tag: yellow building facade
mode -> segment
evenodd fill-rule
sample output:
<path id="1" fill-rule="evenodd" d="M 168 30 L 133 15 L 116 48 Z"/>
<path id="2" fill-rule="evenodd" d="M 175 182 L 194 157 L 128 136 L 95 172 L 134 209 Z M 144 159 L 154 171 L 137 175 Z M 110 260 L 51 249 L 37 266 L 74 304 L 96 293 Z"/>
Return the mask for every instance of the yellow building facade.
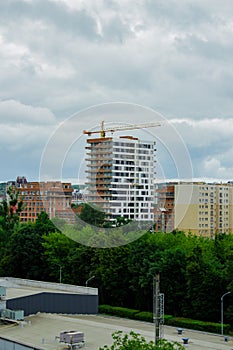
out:
<path id="1" fill-rule="evenodd" d="M 175 185 L 175 192 L 174 199 L 175 197 L 174 209 L 174 228 L 185 232 L 212 238 L 216 233 L 228 233 L 233 232 L 233 185 L 229 183 L 225 184 L 187 183 L 180 183 Z"/>

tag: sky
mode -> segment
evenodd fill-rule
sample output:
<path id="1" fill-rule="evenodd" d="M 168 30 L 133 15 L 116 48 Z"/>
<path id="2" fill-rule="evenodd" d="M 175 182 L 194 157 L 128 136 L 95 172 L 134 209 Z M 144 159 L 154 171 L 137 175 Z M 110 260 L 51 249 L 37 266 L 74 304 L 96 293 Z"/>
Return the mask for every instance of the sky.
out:
<path id="1" fill-rule="evenodd" d="M 156 122 L 161 122 L 161 127 L 130 131 L 130 135 L 138 135 L 142 138 L 157 140 L 157 175 L 159 179 L 189 178 L 228 181 L 233 179 L 233 0 L 89 0 L 7 0 L 0 3 L 0 181 L 15 180 L 18 175 L 25 176 L 30 181 L 58 178 L 62 180 L 73 179 L 75 183 L 85 177 L 85 144 L 87 136 L 82 134 L 83 130 L 99 130 L 101 121 L 105 121 L 107 127 L 111 125 L 127 125 Z"/>

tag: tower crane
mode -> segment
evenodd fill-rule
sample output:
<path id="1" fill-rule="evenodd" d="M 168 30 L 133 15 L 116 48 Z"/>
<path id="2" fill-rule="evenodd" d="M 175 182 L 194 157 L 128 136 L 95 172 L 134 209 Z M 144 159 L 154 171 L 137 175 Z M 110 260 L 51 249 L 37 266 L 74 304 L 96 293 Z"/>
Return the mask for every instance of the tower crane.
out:
<path id="1" fill-rule="evenodd" d="M 102 138 L 105 138 L 107 132 L 111 132 L 112 133 L 118 131 L 130 130 L 137 129 L 141 129 L 145 128 L 156 127 L 162 125 L 158 122 L 142 124 L 134 124 L 123 126 L 115 126 L 107 128 L 105 128 L 104 121 L 102 121 L 101 124 L 101 128 L 100 130 L 92 131 L 83 130 L 83 134 L 87 134 L 87 135 L 91 136 L 92 134 L 99 133 Z"/>

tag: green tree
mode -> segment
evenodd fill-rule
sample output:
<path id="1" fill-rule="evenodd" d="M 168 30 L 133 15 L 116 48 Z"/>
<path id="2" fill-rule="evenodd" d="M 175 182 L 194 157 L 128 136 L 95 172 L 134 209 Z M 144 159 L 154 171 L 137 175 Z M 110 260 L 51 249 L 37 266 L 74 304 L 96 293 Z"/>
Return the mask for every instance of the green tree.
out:
<path id="1" fill-rule="evenodd" d="M 81 213 L 79 215 L 80 219 L 89 224 L 96 226 L 103 226 L 104 222 L 105 222 L 106 216 L 104 212 L 99 209 L 99 208 L 92 205 L 87 204 L 83 204 L 85 205 L 82 205 Z"/>
<path id="2" fill-rule="evenodd" d="M 194 248 L 193 252 L 187 260 L 186 272 L 187 288 L 187 293 L 184 300 L 183 311 L 183 315 L 186 317 L 191 317 L 195 319 L 213 321 L 219 321 L 219 300 L 220 291 L 219 286 L 221 286 L 221 275 L 219 271 L 217 263 L 209 254 L 205 249 L 206 242 L 199 240 L 199 244 Z M 207 243 L 211 245 L 211 242 Z"/>
<path id="3" fill-rule="evenodd" d="M 44 259 L 49 267 L 48 275 L 51 280 L 57 282 L 59 279 L 59 269 L 62 269 L 62 283 L 70 283 L 72 280 L 72 266 L 70 263 L 70 257 L 73 255 L 77 245 L 75 242 L 63 234 L 59 232 L 52 232 L 47 234 L 43 235 L 43 243 L 42 241 Z"/>
<path id="4" fill-rule="evenodd" d="M 44 211 L 42 211 L 38 216 L 36 221 L 35 224 L 35 230 L 41 235 L 45 235 L 49 233 L 58 231 L 58 229 L 54 224 L 49 218 L 48 214 Z"/>
<path id="5" fill-rule="evenodd" d="M 170 342 L 166 340 L 162 339 L 158 339 L 158 344 L 156 345 L 151 341 L 148 342 L 143 336 L 132 331 L 128 334 L 123 334 L 123 332 L 121 331 L 117 331 L 112 334 L 113 340 L 114 340 L 113 345 L 109 346 L 105 345 L 104 347 L 100 347 L 99 350 L 183 350 L 184 348 L 182 345 L 177 342 Z"/>
<path id="6" fill-rule="evenodd" d="M 85 285 L 86 280 L 90 277 L 95 275 L 96 277 L 91 281 L 91 286 L 98 286 L 100 298 L 102 293 L 101 285 L 96 275 L 96 265 L 93 261 L 96 253 L 96 249 L 91 247 L 80 244 L 76 244 L 75 249 L 70 250 L 68 259 L 70 283 L 78 285 Z"/>
<path id="7" fill-rule="evenodd" d="M 147 233 L 136 241 L 130 244 L 130 252 L 129 256 L 128 267 L 132 277 L 129 281 L 129 289 L 131 292 L 131 299 L 132 305 L 129 306 L 145 311 L 151 311 L 152 309 L 153 278 L 157 272 L 161 272 L 160 271 L 161 258 L 163 253 L 163 248 L 159 241 L 160 237 L 158 236 L 161 234 L 155 234 Z"/>
<path id="8" fill-rule="evenodd" d="M 4 231 L 6 231 L 9 236 L 14 230 L 15 224 L 16 226 L 19 222 L 19 216 L 23 208 L 23 202 L 21 198 L 19 197 L 19 193 L 15 187 L 11 186 L 7 189 L 8 200 L 3 200 L 0 204 L 0 225 Z"/>
<path id="9" fill-rule="evenodd" d="M 9 241 L 9 245 L 5 257 L 1 263 L 1 267 L 4 272 L 4 274 L 17 277 L 24 278 L 44 280 L 46 276 L 47 269 L 43 258 L 42 235 L 38 233 L 35 229 L 35 224 L 31 223 L 24 223 L 19 226 L 12 235 Z"/>
<path id="10" fill-rule="evenodd" d="M 178 247 L 174 249 L 172 247 L 166 250 L 163 255 L 162 260 L 160 271 L 161 278 L 161 282 L 160 287 L 161 291 L 165 291 L 166 297 L 166 313 L 175 316 L 182 315 L 182 301 L 184 300 L 186 293 L 186 278 L 185 274 L 186 270 L 186 257 L 185 252 Z M 181 302 L 177 302 L 178 299 Z"/>
<path id="11" fill-rule="evenodd" d="M 129 286 L 131 277 L 128 268 L 128 261 L 130 252 L 129 245 L 117 247 L 106 249 L 99 249 L 95 251 L 95 255 L 92 260 L 92 265 L 95 266 L 95 271 L 93 271 L 96 277 L 98 282 L 98 286 L 101 292 L 100 299 L 100 303 L 113 305 L 118 306 L 123 306 L 128 304 L 130 300 L 131 296 L 129 292 Z"/>
<path id="12" fill-rule="evenodd" d="M 4 254 L 1 258 L 0 268 L 3 274 L 23 278 L 27 278 L 43 280 L 47 279 L 48 267 L 44 258 L 44 249 L 42 245 L 45 235 L 56 230 L 56 228 L 49 219 L 48 215 L 44 212 L 38 216 L 38 218 L 35 223 L 22 223 L 14 227 L 14 231 L 8 238 L 6 248 Z"/>
<path id="13" fill-rule="evenodd" d="M 233 323 L 233 276 L 233 250 L 229 255 L 227 260 L 226 267 L 226 275 L 227 279 L 225 285 L 224 283 L 224 287 L 221 292 L 221 296 L 225 293 L 229 291 L 232 293 L 225 298 L 224 299 L 224 308 L 225 318 L 224 316 L 225 322 Z"/>

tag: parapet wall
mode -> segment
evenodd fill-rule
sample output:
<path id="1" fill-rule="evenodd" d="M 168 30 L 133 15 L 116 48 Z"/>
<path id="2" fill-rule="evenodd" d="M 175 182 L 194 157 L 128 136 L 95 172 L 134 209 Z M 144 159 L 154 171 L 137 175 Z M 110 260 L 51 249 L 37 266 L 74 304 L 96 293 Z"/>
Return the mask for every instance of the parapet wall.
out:
<path id="1" fill-rule="evenodd" d="M 89 287 L 71 285 L 67 284 L 39 281 L 24 279 L 9 277 L 0 277 L 0 286 L 2 286 L 10 288 L 23 288 L 28 287 L 35 288 L 46 291 L 50 290 L 58 292 L 58 291 L 65 292 L 81 294 L 98 295 L 98 289 Z"/>

